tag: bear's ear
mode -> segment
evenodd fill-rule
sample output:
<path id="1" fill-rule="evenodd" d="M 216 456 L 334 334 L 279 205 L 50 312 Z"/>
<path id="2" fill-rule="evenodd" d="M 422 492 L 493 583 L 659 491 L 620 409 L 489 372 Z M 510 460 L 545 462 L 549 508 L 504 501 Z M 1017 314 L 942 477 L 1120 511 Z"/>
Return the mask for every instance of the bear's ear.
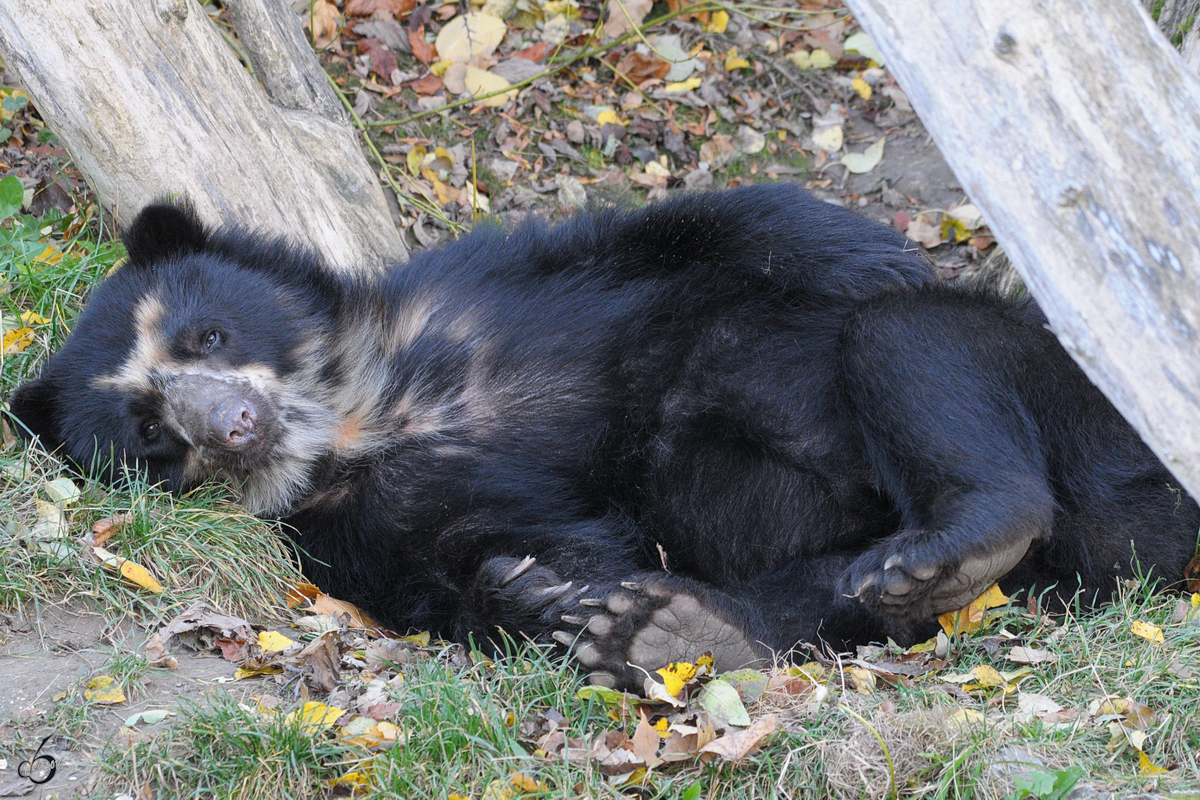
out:
<path id="1" fill-rule="evenodd" d="M 57 388 L 50 380 L 39 378 L 21 385 L 12 396 L 10 404 L 10 412 L 16 421 L 14 427 L 18 434 L 28 439 L 34 436 L 40 437 L 43 447 L 48 451 L 52 451 L 61 444 L 56 417 L 56 402 Z"/>
<path id="2" fill-rule="evenodd" d="M 203 251 L 208 243 L 208 232 L 189 203 L 183 201 L 171 203 L 158 203 L 145 207 L 123 233 L 122 238 L 132 264 L 151 264 L 168 257 Z"/>

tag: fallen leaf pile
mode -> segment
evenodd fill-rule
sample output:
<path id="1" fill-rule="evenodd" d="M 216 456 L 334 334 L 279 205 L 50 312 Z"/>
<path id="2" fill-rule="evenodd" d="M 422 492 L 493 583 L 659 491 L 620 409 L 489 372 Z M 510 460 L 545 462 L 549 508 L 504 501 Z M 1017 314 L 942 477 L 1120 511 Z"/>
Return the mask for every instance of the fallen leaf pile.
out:
<path id="1" fill-rule="evenodd" d="M 377 146 L 386 181 L 404 198 L 415 198 L 403 221 L 419 244 L 429 244 L 482 213 L 520 212 L 547 203 L 569 210 L 584 205 L 596 184 L 643 190 L 651 200 L 676 187 L 705 188 L 723 171 L 732 185 L 841 168 L 857 175 L 871 172 L 887 157 L 886 134 L 915 120 L 910 103 L 883 66 L 882 56 L 836 0 L 819 0 L 804 6 L 772 1 L 773 12 L 749 15 L 688 0 L 674 0 L 657 9 L 649 0 L 611 0 L 602 6 L 569 0 L 494 0 L 462 6 L 419 4 L 412 0 L 316 0 L 302 16 L 318 53 Z M 883 135 L 853 133 L 850 118 L 869 119 Z M 951 236 L 983 229 L 969 220 L 949 225 Z M 945 211 L 927 211 L 927 224 L 940 227 Z M 809 180 L 810 189 L 829 187 L 832 177 Z M 917 225 L 918 241 L 933 242 Z M 433 125 L 434 114 L 452 125 Z"/>

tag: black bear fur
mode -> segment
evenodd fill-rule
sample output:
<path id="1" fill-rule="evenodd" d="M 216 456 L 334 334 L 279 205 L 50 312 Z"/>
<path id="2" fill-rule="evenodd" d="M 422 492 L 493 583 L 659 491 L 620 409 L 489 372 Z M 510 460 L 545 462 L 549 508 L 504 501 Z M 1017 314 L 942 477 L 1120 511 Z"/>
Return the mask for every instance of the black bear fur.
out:
<path id="1" fill-rule="evenodd" d="M 601 683 L 638 683 L 638 670 L 714 649 L 721 667 L 738 666 L 809 641 L 840 647 L 890 636 L 911 641 L 939 613 L 961 606 L 999 578 L 1004 589 L 1049 588 L 1061 599 L 1105 597 L 1136 568 L 1175 582 L 1196 550 L 1199 508 L 1061 348 L 1033 302 L 940 284 L 905 237 L 786 185 L 682 196 L 635 212 L 583 212 L 556 226 L 530 220 L 511 231 L 487 225 L 372 277 L 334 272 L 312 254 L 235 226 L 210 232 L 182 205 L 148 206 L 124 235 L 130 261 L 97 289 L 63 349 L 12 398 L 12 414 L 43 443 L 103 479 L 132 463 L 175 492 L 215 477 L 228 481 L 254 512 L 282 518 L 301 549 L 304 572 L 327 592 L 358 604 L 394 630 L 425 629 L 485 647 L 506 634 L 576 643 L 576 657 Z"/>

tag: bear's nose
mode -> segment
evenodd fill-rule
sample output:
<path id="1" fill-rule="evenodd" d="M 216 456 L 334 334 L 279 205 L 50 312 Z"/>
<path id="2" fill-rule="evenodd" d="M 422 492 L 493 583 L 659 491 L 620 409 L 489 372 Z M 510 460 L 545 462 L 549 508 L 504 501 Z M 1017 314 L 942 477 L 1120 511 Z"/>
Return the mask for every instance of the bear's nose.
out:
<path id="1" fill-rule="evenodd" d="M 220 402 L 210 414 L 210 428 L 224 446 L 237 448 L 253 438 L 255 422 L 257 415 L 253 404 L 243 398 L 231 397 Z"/>

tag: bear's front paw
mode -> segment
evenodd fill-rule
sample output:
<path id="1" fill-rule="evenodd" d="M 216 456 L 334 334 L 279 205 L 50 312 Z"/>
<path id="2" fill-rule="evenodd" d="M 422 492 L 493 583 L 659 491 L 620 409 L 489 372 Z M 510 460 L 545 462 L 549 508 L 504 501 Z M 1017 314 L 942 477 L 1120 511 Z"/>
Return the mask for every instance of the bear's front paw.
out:
<path id="1" fill-rule="evenodd" d="M 903 531 L 888 538 L 858 558 L 841 578 L 840 589 L 842 594 L 887 615 L 911 621 L 927 621 L 941 614 L 963 608 L 1018 564 L 1028 551 L 1033 537 L 1023 537 L 997 543 L 984 552 L 961 553 L 958 548 L 947 545 L 936 535 L 923 531 Z"/>
<path id="2" fill-rule="evenodd" d="M 703 593 L 673 587 L 660 580 L 652 579 L 626 583 L 603 599 L 585 598 L 580 601 L 584 613 L 564 616 L 563 621 L 575 630 L 555 632 L 554 637 L 559 642 L 574 646 L 574 659 L 589 672 L 589 682 L 624 689 L 641 689 L 648 672 L 678 661 L 693 661 L 706 652 L 713 652 L 716 671 L 721 672 L 761 663 L 765 660 L 741 626 L 729 620 L 702 598 Z"/>
<path id="3" fill-rule="evenodd" d="M 560 625 L 560 618 L 579 609 L 578 599 L 590 587 L 562 579 L 554 570 L 539 565 L 534 557 L 519 558 L 501 556 L 488 559 L 480 568 L 469 592 L 465 594 L 462 609 L 462 624 L 470 634 L 483 634 L 485 639 L 493 639 L 495 632 L 502 632 L 510 637 L 525 636 L 544 641 L 545 636 Z"/>

